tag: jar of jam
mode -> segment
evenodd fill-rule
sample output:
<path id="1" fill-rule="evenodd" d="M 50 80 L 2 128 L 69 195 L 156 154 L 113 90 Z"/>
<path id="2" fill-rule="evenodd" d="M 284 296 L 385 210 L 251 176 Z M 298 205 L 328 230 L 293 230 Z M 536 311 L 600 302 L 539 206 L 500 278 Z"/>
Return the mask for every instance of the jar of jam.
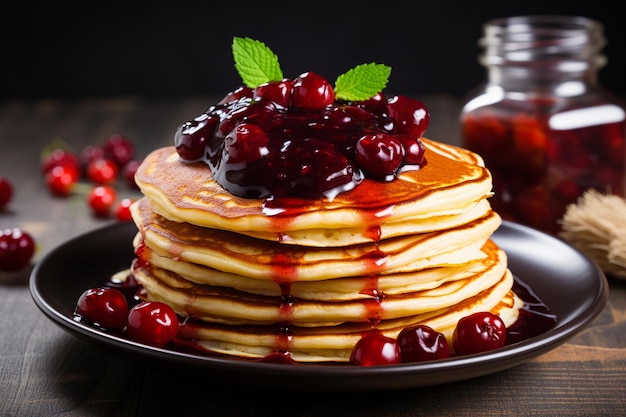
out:
<path id="1" fill-rule="evenodd" d="M 568 205 L 575 202 L 588 189 L 624 196 L 625 191 L 626 111 L 623 102 L 598 83 L 598 72 L 607 62 L 602 50 L 606 42 L 603 25 L 599 22 L 588 18 L 571 16 L 541 16 L 537 15 L 496 19 L 486 22 L 480 44 L 484 48 L 479 60 L 487 71 L 487 81 L 472 91 L 463 108 L 460 116 L 462 145 L 482 156 L 493 177 L 494 195 L 491 200 L 492 206 L 503 218 L 553 234 L 560 232 L 560 221 Z"/>

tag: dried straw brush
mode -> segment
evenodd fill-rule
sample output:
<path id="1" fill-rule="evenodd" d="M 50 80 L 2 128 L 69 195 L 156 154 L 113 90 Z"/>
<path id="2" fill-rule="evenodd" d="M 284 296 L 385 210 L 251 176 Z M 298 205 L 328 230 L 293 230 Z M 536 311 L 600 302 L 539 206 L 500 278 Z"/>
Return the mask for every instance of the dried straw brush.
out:
<path id="1" fill-rule="evenodd" d="M 562 231 L 559 236 L 589 256 L 608 275 L 626 279 L 626 200 L 618 196 L 609 194 L 603 194 L 591 188 L 581 196 L 576 203 L 568 206 L 562 220 Z"/>

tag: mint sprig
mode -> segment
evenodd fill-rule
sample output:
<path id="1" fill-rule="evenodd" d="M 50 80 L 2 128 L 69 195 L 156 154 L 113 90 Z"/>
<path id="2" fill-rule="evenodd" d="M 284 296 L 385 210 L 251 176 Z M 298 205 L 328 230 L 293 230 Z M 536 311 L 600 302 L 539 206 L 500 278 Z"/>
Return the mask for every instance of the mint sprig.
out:
<path id="1" fill-rule="evenodd" d="M 244 84 L 250 88 L 255 88 L 262 84 L 273 81 L 279 81 L 283 79 L 283 73 L 276 54 L 268 47 L 263 42 L 249 38 L 234 37 L 232 47 L 233 56 L 236 68 Z M 358 65 L 337 78 L 334 89 L 336 98 L 349 101 L 364 101 L 381 92 L 387 85 L 391 71 L 391 67 L 382 64 L 371 63 Z"/>
<path id="2" fill-rule="evenodd" d="M 254 88 L 262 84 L 272 81 L 279 81 L 283 79 L 283 73 L 278 61 L 278 57 L 262 42 L 249 38 L 234 37 L 232 45 L 232 49 L 235 66 L 243 81 L 247 87 Z"/>
<path id="3" fill-rule="evenodd" d="M 351 69 L 337 78 L 334 89 L 336 98 L 351 101 L 360 101 L 369 99 L 380 92 L 386 87 L 391 71 L 391 67 L 382 64 L 370 63 L 359 65 Z"/>

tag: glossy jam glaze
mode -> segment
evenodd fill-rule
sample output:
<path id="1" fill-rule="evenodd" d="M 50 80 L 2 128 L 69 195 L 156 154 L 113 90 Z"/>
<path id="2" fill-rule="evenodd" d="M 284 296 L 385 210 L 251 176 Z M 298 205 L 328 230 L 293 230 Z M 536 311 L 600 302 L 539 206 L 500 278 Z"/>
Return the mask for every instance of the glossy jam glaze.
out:
<path id="1" fill-rule="evenodd" d="M 401 95 L 387 98 L 381 93 L 369 100 L 358 102 L 336 101 L 321 108 L 302 108 L 292 103 L 284 107 L 284 95 L 258 94 L 264 86 L 256 89 L 242 87 L 230 93 L 222 100 L 194 119 L 181 125 L 176 132 L 174 142 L 181 159 L 188 162 L 203 161 L 210 167 L 213 177 L 227 190 L 234 195 L 247 198 L 287 197 L 306 198 L 332 198 L 339 193 L 354 189 L 367 177 L 385 182 L 393 180 L 396 174 L 405 170 L 416 170 L 425 164 L 425 149 L 420 139 L 429 124 L 429 114 L 424 103 Z"/>

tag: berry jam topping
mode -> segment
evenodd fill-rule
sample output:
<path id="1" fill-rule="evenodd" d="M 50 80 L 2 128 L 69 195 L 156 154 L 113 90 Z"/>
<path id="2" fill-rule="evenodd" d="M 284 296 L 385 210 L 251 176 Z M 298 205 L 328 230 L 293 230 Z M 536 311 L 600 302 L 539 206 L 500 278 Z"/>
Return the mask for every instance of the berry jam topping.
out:
<path id="1" fill-rule="evenodd" d="M 293 79 L 284 78 L 276 57 L 264 44 L 250 39 L 235 38 L 233 45 L 235 64 L 246 85 L 229 92 L 222 100 L 194 119 L 180 126 L 175 135 L 174 144 L 180 158 L 186 162 L 205 161 L 216 181 L 234 195 L 247 198 L 289 197 L 306 198 L 332 198 L 338 193 L 353 189 L 366 178 L 385 182 L 393 180 L 397 174 L 407 170 L 417 170 L 426 163 L 424 147 L 420 139 L 429 124 L 429 112 L 422 102 L 403 96 L 386 97 L 381 91 L 386 85 L 391 68 L 378 64 L 360 65 L 337 78 L 334 88 L 322 75 L 307 71 Z M 249 62 L 249 56 L 265 58 Z"/>

